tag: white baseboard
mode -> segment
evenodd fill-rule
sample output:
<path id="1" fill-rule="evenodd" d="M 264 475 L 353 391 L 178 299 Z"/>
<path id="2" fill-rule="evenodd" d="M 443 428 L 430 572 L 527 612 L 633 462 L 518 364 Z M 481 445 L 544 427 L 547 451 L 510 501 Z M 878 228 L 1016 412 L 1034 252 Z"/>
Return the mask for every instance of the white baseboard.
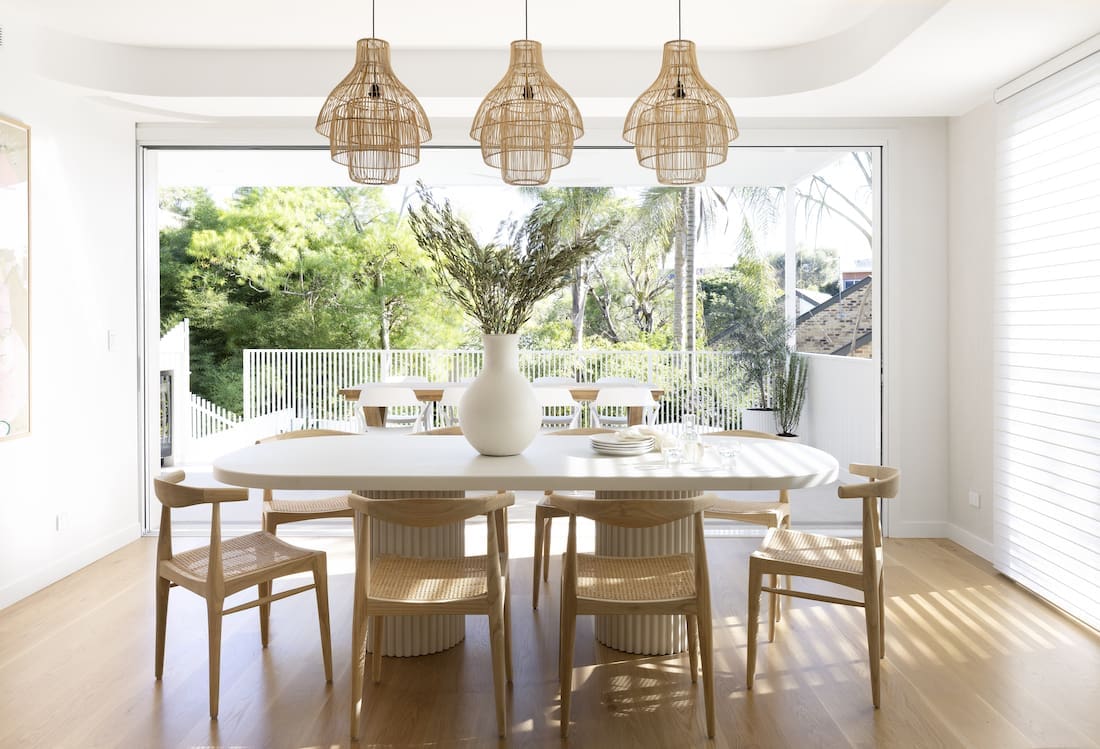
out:
<path id="1" fill-rule="evenodd" d="M 987 560 L 992 562 L 994 555 L 994 548 L 993 543 L 954 524 L 948 524 L 948 530 L 947 537 L 951 540 L 977 555 Z"/>
<path id="2" fill-rule="evenodd" d="M 32 574 L 12 582 L 0 589 L 0 610 L 5 608 L 63 578 L 133 541 L 141 537 L 141 531 L 138 525 L 117 531 L 84 546 Z"/>

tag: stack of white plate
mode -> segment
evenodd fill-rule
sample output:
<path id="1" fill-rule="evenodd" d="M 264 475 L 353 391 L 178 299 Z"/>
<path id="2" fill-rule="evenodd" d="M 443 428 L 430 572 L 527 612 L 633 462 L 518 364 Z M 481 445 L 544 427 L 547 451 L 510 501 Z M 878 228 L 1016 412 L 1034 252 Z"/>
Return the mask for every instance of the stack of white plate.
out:
<path id="1" fill-rule="evenodd" d="M 592 447 L 596 452 L 607 455 L 626 456 L 640 455 L 652 451 L 655 441 L 653 437 L 646 437 L 642 439 L 622 439 L 616 434 L 597 434 L 590 437 Z"/>

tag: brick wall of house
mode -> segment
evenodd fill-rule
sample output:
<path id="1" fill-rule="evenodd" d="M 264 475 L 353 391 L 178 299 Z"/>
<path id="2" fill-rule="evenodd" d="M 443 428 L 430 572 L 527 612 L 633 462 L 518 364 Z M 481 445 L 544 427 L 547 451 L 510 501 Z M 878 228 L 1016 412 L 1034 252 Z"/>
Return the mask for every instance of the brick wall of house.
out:
<path id="1" fill-rule="evenodd" d="M 840 298 L 834 297 L 798 318 L 796 331 L 797 351 L 811 353 L 850 355 L 870 359 L 872 349 L 869 337 L 872 330 L 872 281 L 870 277 L 844 291 Z M 857 348 L 854 353 L 849 354 L 849 349 L 854 340 Z M 859 340 L 868 335 L 867 341 Z"/>

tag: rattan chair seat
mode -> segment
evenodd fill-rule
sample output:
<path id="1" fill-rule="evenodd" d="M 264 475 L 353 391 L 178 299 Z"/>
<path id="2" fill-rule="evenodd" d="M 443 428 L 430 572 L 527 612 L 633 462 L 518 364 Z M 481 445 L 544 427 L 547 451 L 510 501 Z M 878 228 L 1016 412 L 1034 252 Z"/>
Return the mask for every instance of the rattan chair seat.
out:
<path id="1" fill-rule="evenodd" d="M 317 552 L 290 545 L 267 532 L 258 532 L 222 541 L 222 560 L 225 580 L 229 580 L 290 561 L 312 556 Z M 202 579 L 206 578 L 209 561 L 209 545 L 175 554 L 169 563 L 188 575 Z"/>
<path id="2" fill-rule="evenodd" d="M 487 556 L 478 556 L 438 559 L 410 558 L 391 556 L 378 557 L 372 564 L 370 598 L 379 600 L 429 602 L 473 599 L 487 594 Z"/>
<path id="3" fill-rule="evenodd" d="M 654 557 L 615 557 L 577 554 L 577 597 L 615 601 L 658 601 L 691 598 L 695 596 L 695 572 L 693 554 L 684 554 Z"/>
<path id="4" fill-rule="evenodd" d="M 809 567 L 860 574 L 863 567 L 861 541 L 853 539 L 839 538 L 817 534 L 781 529 L 769 529 L 760 547 L 752 556 L 763 559 L 802 565 Z"/>
<path id="5" fill-rule="evenodd" d="M 342 494 L 324 498 L 295 500 L 291 499 L 274 499 L 269 502 L 270 511 L 278 513 L 298 513 L 305 514 L 346 512 L 351 516 L 351 508 L 347 500 L 347 494 Z"/>

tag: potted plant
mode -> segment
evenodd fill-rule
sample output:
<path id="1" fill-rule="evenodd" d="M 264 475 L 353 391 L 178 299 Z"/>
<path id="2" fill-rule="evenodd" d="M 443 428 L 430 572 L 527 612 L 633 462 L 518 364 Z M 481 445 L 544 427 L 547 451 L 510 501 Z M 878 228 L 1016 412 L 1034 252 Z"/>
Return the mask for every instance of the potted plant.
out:
<path id="1" fill-rule="evenodd" d="M 755 391 L 757 406 L 742 411 L 742 428 L 765 432 L 772 432 L 774 419 L 774 398 L 769 398 L 769 380 L 774 384 L 777 362 L 786 362 L 789 353 L 788 342 L 791 327 L 785 319 L 782 308 L 776 303 L 759 305 L 743 313 L 745 317 L 729 337 L 730 343 L 737 351 L 737 357 L 746 380 Z"/>
<path id="2" fill-rule="evenodd" d="M 778 368 L 773 379 L 774 393 L 773 399 L 776 429 L 779 437 L 797 438 L 797 428 L 804 403 L 808 368 L 808 362 L 805 356 L 793 352 L 786 360 L 785 365 Z"/>
<path id="3" fill-rule="evenodd" d="M 567 244 L 555 241 L 553 231 L 538 221 L 534 213 L 522 223 L 502 228 L 494 242 L 479 243 L 466 223 L 455 215 L 448 200 L 438 204 L 422 184 L 417 187 L 421 203 L 410 211 L 410 224 L 417 241 L 433 261 L 435 275 L 443 293 L 478 324 L 484 337 L 484 368 L 460 400 L 458 412 L 464 436 L 481 454 L 498 456 L 519 454 L 533 439 L 541 423 L 541 410 L 529 381 L 518 369 L 518 330 L 529 319 L 537 302 L 563 287 L 578 264 L 598 250 L 604 230 L 590 232 Z"/>

